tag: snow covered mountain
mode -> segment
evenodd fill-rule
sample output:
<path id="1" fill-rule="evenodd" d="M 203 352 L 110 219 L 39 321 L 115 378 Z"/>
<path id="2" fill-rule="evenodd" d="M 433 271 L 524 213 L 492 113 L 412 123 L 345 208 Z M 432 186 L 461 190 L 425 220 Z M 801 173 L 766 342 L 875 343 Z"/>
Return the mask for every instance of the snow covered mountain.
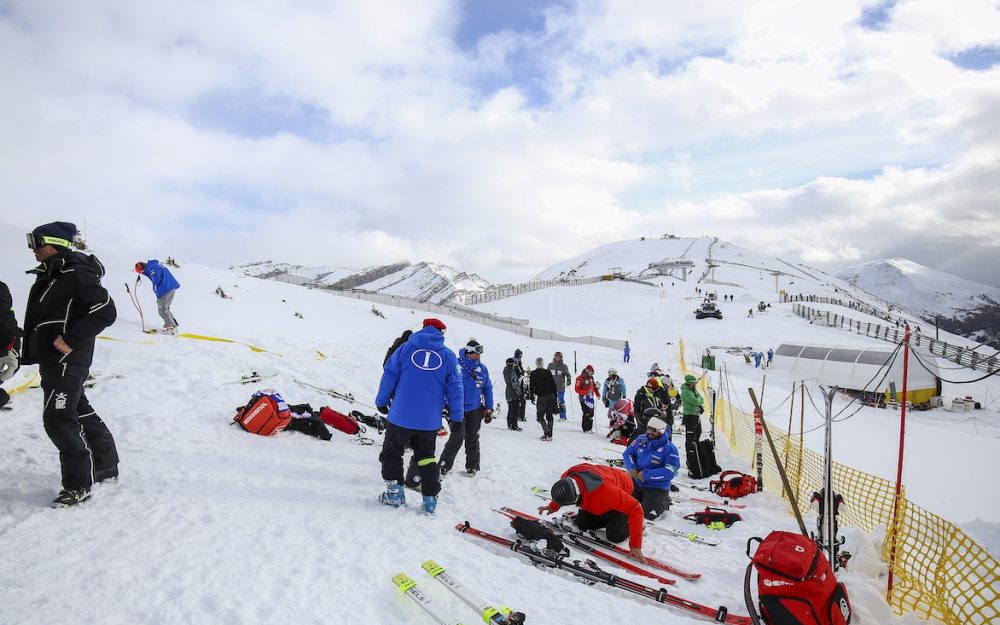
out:
<path id="1" fill-rule="evenodd" d="M 490 283 L 476 274 L 463 272 L 444 265 L 426 262 L 411 263 L 405 262 L 370 267 L 359 270 L 310 267 L 266 261 L 243 266 L 237 269 L 245 275 L 266 279 L 284 280 L 307 286 L 337 290 L 357 289 L 404 297 L 423 302 L 438 303 L 450 299 L 456 291 L 477 292 L 489 287 Z"/>
<path id="2" fill-rule="evenodd" d="M 837 277 L 900 308 L 906 309 L 931 323 L 939 315 L 942 319 L 941 327 L 953 332 L 979 340 L 995 338 L 1000 329 L 1000 288 L 967 280 L 951 274 L 935 270 L 903 258 L 892 258 L 855 265 L 836 273 Z"/>

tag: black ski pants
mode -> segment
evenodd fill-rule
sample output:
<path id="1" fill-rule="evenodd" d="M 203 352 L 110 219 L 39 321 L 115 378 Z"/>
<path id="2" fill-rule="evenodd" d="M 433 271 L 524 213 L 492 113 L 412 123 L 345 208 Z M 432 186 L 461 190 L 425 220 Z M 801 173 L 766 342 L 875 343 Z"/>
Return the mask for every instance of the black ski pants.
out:
<path id="1" fill-rule="evenodd" d="M 440 465 L 446 470 L 450 470 L 459 451 L 464 443 L 466 461 L 465 465 L 467 470 L 480 470 L 480 444 L 479 437 L 483 416 L 483 406 L 473 410 L 465 412 L 463 421 L 457 423 L 453 421 L 449 423 L 451 433 L 441 456 Z"/>
<path id="2" fill-rule="evenodd" d="M 588 405 L 585 401 L 583 396 L 580 396 L 580 401 L 582 412 L 582 422 L 581 426 L 583 432 L 590 432 L 593 427 L 593 422 L 595 411 L 594 407 Z"/>
<path id="3" fill-rule="evenodd" d="M 574 523 L 580 530 L 587 531 L 605 528 L 608 541 L 619 543 L 629 538 L 628 519 L 626 514 L 616 511 L 610 511 L 601 515 L 595 515 L 580 508 L 574 519 Z"/>
<path id="4" fill-rule="evenodd" d="M 416 460 L 420 477 L 421 491 L 422 495 L 435 496 L 440 492 L 439 473 L 435 453 L 437 430 L 414 430 L 387 422 L 382 450 L 379 456 L 382 478 L 387 481 L 393 480 L 400 484 L 404 481 L 403 458 L 405 449 L 409 447 L 413 449 L 413 456 Z"/>
<path id="5" fill-rule="evenodd" d="M 685 429 L 686 443 L 689 444 L 692 442 L 697 443 L 701 437 L 702 431 L 700 415 L 697 414 L 693 415 L 684 415 L 682 419 L 682 423 Z"/>
<path id="6" fill-rule="evenodd" d="M 509 429 L 514 429 L 518 426 L 518 422 L 524 420 L 525 404 L 525 400 L 522 398 L 508 401 L 507 425 Z"/>
<path id="7" fill-rule="evenodd" d="M 552 438 L 553 430 L 554 415 L 558 409 L 558 405 L 556 396 L 552 394 L 537 396 L 535 401 L 536 405 L 536 417 L 542 428 L 544 436 Z"/>
<path id="8" fill-rule="evenodd" d="M 117 476 L 119 459 L 112 434 L 93 408 L 86 397 L 83 385 L 88 376 L 89 367 L 81 365 L 39 365 L 44 402 L 42 415 L 45 432 L 59 451 L 61 470 L 62 488 L 68 490 L 89 490 L 95 481 Z"/>
<path id="9" fill-rule="evenodd" d="M 637 482 L 634 487 L 633 494 L 634 498 L 640 502 L 643 508 L 645 518 L 649 520 L 654 520 L 660 517 L 666 508 L 667 510 L 670 505 L 669 491 L 665 489 L 653 488 L 646 488 L 640 487 Z"/>

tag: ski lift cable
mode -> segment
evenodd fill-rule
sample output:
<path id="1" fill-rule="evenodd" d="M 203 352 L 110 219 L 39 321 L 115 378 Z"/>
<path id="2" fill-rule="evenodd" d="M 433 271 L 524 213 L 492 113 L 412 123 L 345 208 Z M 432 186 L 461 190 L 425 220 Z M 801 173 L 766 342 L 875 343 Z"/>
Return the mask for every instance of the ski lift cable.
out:
<path id="1" fill-rule="evenodd" d="M 1000 367 L 994 370 L 989 372 L 985 375 L 976 379 L 961 381 L 948 380 L 936 375 L 923 360 L 921 356 L 914 351 L 914 356 L 917 361 L 925 370 L 939 378 L 941 381 L 953 384 L 967 384 L 979 382 L 994 376 L 1000 373 Z"/>

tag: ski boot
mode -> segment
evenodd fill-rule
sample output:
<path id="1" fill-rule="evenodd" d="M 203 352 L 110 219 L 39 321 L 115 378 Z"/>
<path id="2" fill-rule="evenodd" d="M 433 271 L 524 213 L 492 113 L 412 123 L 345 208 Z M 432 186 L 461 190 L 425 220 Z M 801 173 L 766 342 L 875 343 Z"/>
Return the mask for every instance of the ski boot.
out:
<path id="1" fill-rule="evenodd" d="M 62 489 L 57 497 L 52 500 L 52 507 L 69 507 L 77 505 L 87 500 L 91 497 L 91 493 L 89 489 L 78 489 L 74 490 Z"/>
<path id="2" fill-rule="evenodd" d="M 378 500 L 382 504 L 396 508 L 400 507 L 405 505 L 405 493 L 402 485 L 393 480 L 386 480 L 386 491 L 379 495 Z"/>
<path id="3" fill-rule="evenodd" d="M 437 496 L 432 496 L 424 495 L 422 499 L 422 505 L 424 513 L 430 516 L 434 516 L 435 514 L 437 502 Z"/>

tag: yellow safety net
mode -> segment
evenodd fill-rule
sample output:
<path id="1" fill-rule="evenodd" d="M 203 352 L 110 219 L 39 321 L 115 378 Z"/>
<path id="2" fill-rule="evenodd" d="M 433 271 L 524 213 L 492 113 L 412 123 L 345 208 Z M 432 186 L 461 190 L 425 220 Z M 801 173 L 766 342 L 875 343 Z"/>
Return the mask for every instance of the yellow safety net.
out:
<path id="1" fill-rule="evenodd" d="M 844 504 L 840 512 L 840 523 L 854 525 L 869 533 L 882 525 L 887 531 L 882 550 L 882 559 L 888 565 L 892 561 L 893 529 L 895 533 L 894 584 L 889 602 L 897 613 L 911 612 L 952 625 L 987 625 L 1000 623 L 1000 563 L 957 525 L 916 505 L 902 495 L 897 520 L 893 522 L 894 482 L 835 462 L 833 466 L 834 491 L 844 496 Z M 823 456 L 802 446 L 797 433 L 791 434 L 769 423 L 769 428 L 802 512 L 808 512 L 811 495 L 822 487 Z M 754 462 L 754 421 L 752 411 L 741 408 L 737 389 L 724 388 L 717 392 L 715 410 L 715 427 L 717 438 L 726 438 L 735 455 Z M 764 491 L 783 492 L 780 475 L 768 446 L 764 445 Z M 688 373 L 683 340 L 679 344 L 680 368 L 683 376 Z M 699 383 L 707 397 L 707 378 Z"/>

